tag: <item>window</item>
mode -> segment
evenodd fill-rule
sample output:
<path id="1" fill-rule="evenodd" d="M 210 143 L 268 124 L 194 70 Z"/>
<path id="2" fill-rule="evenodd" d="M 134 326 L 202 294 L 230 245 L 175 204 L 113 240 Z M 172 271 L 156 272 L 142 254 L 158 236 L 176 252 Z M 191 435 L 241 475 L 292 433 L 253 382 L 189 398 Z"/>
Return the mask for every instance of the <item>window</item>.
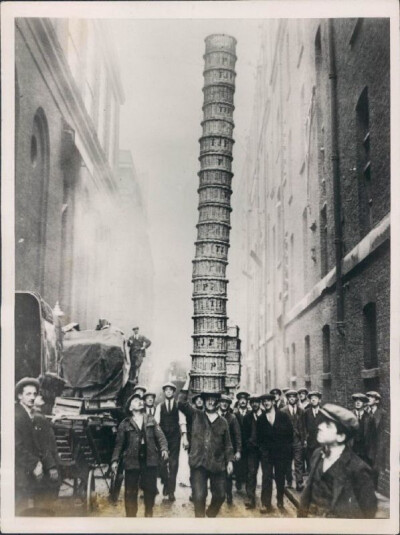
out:
<path id="1" fill-rule="evenodd" d="M 366 305 L 363 309 L 363 334 L 364 356 L 364 369 L 378 368 L 377 338 L 377 329 L 376 308 L 376 304 L 371 302 Z"/>
<path id="2" fill-rule="evenodd" d="M 311 371 L 310 352 L 310 337 L 311 336 L 307 335 L 304 340 L 304 349 L 305 361 L 304 359 L 305 365 L 305 376 L 309 376 Z"/>
<path id="3" fill-rule="evenodd" d="M 321 265 L 321 277 L 323 277 L 327 274 L 328 270 L 328 238 L 327 217 L 327 213 L 326 204 L 325 202 L 320 214 L 320 231 Z"/>
<path id="4" fill-rule="evenodd" d="M 329 373 L 331 370 L 331 358 L 330 335 L 330 329 L 329 325 L 325 325 L 322 330 L 323 346 L 323 373 Z"/>
<path id="5" fill-rule="evenodd" d="M 372 226 L 372 209 L 371 186 L 371 171 L 370 148 L 369 102 L 368 91 L 368 87 L 365 87 L 360 96 L 356 108 L 357 166 L 359 198 L 359 216 L 361 236 L 365 236 L 369 231 Z"/>

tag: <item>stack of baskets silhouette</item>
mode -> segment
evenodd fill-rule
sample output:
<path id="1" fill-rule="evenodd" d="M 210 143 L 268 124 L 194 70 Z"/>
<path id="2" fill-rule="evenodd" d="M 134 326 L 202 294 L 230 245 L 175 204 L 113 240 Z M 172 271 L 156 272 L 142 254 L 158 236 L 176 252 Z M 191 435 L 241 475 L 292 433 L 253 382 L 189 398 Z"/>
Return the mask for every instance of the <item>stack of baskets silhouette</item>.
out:
<path id="1" fill-rule="evenodd" d="M 194 324 L 192 366 L 192 389 L 196 392 L 223 392 L 225 385 L 227 345 L 227 287 L 226 270 L 228 258 L 230 228 L 232 165 L 234 92 L 235 88 L 236 39 L 227 35 L 210 35 L 205 40 L 206 44 L 204 78 L 203 133 L 200 139 L 199 204 L 199 215 L 195 258 L 193 262 L 193 280 Z"/>

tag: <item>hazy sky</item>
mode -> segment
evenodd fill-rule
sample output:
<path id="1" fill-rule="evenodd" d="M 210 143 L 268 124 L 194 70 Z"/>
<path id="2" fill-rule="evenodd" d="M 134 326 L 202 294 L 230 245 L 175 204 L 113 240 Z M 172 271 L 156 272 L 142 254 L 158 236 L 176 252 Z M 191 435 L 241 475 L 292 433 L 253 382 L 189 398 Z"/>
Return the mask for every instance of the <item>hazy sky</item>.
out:
<path id="1" fill-rule="evenodd" d="M 246 140 L 252 114 L 255 77 L 259 54 L 260 20 L 128 20 L 110 21 L 118 52 L 126 101 L 121 110 L 120 148 L 131 149 L 137 172 L 145 182 L 150 236 L 155 268 L 155 310 L 152 355 L 160 364 L 176 359 L 187 359 L 189 369 L 191 361 L 193 322 L 191 318 L 193 313 L 191 276 L 195 247 L 198 197 L 199 143 L 201 128 L 203 96 L 204 38 L 211 33 L 228 33 L 237 39 L 236 87 L 234 120 L 235 124 L 234 136 L 233 189 L 237 191 L 246 151 Z M 234 305 L 229 294 L 228 311 L 231 321 L 237 322 Z M 235 215 L 233 211 L 231 234 L 235 232 Z"/>

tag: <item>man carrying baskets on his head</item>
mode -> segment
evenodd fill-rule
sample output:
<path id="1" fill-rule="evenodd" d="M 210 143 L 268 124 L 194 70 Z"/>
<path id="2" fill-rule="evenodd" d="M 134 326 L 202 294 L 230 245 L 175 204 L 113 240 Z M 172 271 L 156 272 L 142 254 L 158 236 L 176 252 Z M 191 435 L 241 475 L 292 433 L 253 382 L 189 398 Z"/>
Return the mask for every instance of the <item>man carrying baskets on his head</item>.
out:
<path id="1" fill-rule="evenodd" d="M 196 517 L 216 517 L 225 499 L 225 485 L 226 475 L 231 475 L 233 471 L 233 464 L 234 454 L 227 421 L 217 413 L 217 402 L 220 397 L 220 393 L 202 392 L 202 397 L 204 401 L 205 411 L 193 407 L 187 400 L 190 383 L 190 373 L 187 378 L 179 396 L 178 408 L 187 416 L 191 416 L 192 428 L 191 446 L 189 456 L 189 463 L 191 470 L 192 495 Z M 210 487 L 212 496 L 210 504 L 206 511 L 207 483 L 210 479 Z"/>

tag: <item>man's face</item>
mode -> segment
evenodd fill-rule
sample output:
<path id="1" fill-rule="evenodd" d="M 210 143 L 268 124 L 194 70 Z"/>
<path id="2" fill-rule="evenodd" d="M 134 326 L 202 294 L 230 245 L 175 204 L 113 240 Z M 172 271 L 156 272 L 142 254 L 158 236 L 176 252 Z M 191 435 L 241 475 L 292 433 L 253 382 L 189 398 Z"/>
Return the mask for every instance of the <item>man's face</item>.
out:
<path id="1" fill-rule="evenodd" d="M 24 386 L 22 391 L 18 396 L 20 403 L 30 409 L 32 409 L 34 405 L 35 398 L 37 397 L 37 388 L 33 385 L 28 385 Z"/>
<path id="2" fill-rule="evenodd" d="M 252 400 L 250 403 L 251 407 L 253 411 L 253 412 L 257 412 L 259 410 L 260 406 L 260 401 L 258 400 Z"/>
<path id="3" fill-rule="evenodd" d="M 245 396 L 240 396 L 238 400 L 238 406 L 243 409 L 247 407 L 247 397 Z"/>
<path id="4" fill-rule="evenodd" d="M 204 402 L 202 398 L 201 397 L 197 397 L 195 400 L 195 407 L 198 409 L 203 409 L 204 407 Z"/>
<path id="5" fill-rule="evenodd" d="M 133 332 L 134 336 L 137 336 L 139 332 L 139 329 L 134 329 Z"/>
<path id="6" fill-rule="evenodd" d="M 267 412 L 271 410 L 273 406 L 273 401 L 269 399 L 264 399 L 263 401 L 263 405 L 265 409 Z"/>
<path id="7" fill-rule="evenodd" d="M 205 404 L 205 408 L 207 412 L 213 412 L 216 410 L 217 406 L 217 397 L 215 396 L 210 395 L 206 397 L 204 402 Z"/>
<path id="8" fill-rule="evenodd" d="M 227 411 L 229 407 L 229 403 L 226 401 L 220 401 L 219 403 L 219 407 L 220 407 L 222 412 L 226 412 Z"/>
<path id="9" fill-rule="evenodd" d="M 155 400 L 154 396 L 150 395 L 149 395 L 145 397 L 144 402 L 147 408 L 148 407 L 153 407 L 154 405 Z"/>
<path id="10" fill-rule="evenodd" d="M 306 400 L 307 394 L 303 391 L 299 393 L 299 398 L 302 402 Z"/>
<path id="11" fill-rule="evenodd" d="M 164 390 L 165 397 L 168 399 L 171 399 L 174 395 L 174 390 L 173 388 L 168 386 Z"/>
<path id="12" fill-rule="evenodd" d="M 378 404 L 378 400 L 373 396 L 368 396 L 368 405 L 372 407 L 373 406 L 377 405 Z"/>
<path id="13" fill-rule="evenodd" d="M 345 436 L 338 433 L 337 428 L 334 422 L 330 421 L 323 421 L 318 425 L 317 440 L 321 445 L 331 445 L 341 443 L 345 440 Z"/>
<path id="14" fill-rule="evenodd" d="M 131 412 L 143 410 L 144 406 L 143 400 L 142 399 L 138 397 L 134 397 L 131 401 L 130 403 L 130 407 L 129 407 Z"/>
<path id="15" fill-rule="evenodd" d="M 356 410 L 358 410 L 362 409 L 364 404 L 362 400 L 358 399 L 357 399 L 355 400 L 354 401 L 354 406 Z"/>
<path id="16" fill-rule="evenodd" d="M 313 407 L 317 407 L 318 406 L 320 402 L 320 398 L 318 396 L 314 395 L 313 394 L 310 398 L 310 402 Z"/>
<path id="17" fill-rule="evenodd" d="M 280 394 L 277 392 L 275 392 L 274 395 L 275 400 L 277 403 L 280 399 Z"/>
<path id="18" fill-rule="evenodd" d="M 293 406 L 294 405 L 297 403 L 297 396 L 293 395 L 289 395 L 287 399 L 288 399 L 289 404 Z"/>
<path id="19" fill-rule="evenodd" d="M 145 390 L 138 388 L 140 389 L 136 389 L 135 392 L 136 394 L 137 392 L 140 396 L 144 397 L 143 396 L 145 392 Z"/>

